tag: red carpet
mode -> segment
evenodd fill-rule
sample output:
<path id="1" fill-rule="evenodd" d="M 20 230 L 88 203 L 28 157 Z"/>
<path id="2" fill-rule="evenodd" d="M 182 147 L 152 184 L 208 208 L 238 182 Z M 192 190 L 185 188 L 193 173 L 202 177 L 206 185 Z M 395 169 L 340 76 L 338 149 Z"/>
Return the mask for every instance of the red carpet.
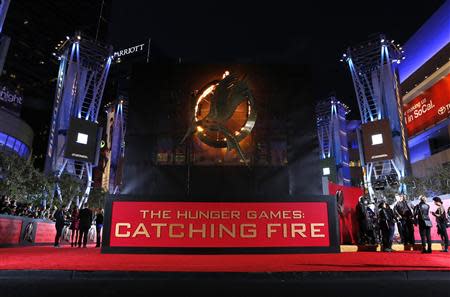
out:
<path id="1" fill-rule="evenodd" d="M 58 249 L 51 247 L 20 247 L 16 248 L 0 248 L 0 270 L 68 270 L 89 271 L 96 270 L 119 271 L 154 271 L 163 272 L 171 271 L 194 272 L 265 272 L 320 271 L 377 271 L 400 270 L 450 270 L 450 254 L 436 252 L 430 255 L 423 255 L 418 252 L 403 252 L 387 253 L 367 252 L 334 254 L 290 255 L 141 255 L 121 254 L 101 254 L 99 249 L 90 248 L 82 249 L 66 247 Z"/>

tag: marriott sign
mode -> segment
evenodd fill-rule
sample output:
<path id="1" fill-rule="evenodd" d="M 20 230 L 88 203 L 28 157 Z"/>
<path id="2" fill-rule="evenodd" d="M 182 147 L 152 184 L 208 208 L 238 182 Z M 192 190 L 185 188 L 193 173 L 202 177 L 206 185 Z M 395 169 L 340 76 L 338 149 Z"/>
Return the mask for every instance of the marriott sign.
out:
<path id="1" fill-rule="evenodd" d="M 114 57 L 120 57 L 125 56 L 139 52 L 142 52 L 144 49 L 145 43 L 144 43 L 124 49 L 122 49 L 114 53 Z"/>

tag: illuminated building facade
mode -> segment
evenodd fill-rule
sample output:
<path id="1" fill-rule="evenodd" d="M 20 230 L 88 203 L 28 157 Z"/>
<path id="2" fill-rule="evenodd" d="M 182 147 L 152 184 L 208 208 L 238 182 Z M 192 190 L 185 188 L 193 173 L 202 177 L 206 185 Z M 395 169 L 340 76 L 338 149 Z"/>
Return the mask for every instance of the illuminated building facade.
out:
<path id="1" fill-rule="evenodd" d="M 22 157 L 27 159 L 31 156 L 32 148 L 33 135 L 33 131 L 29 125 L 27 124 L 16 115 L 3 108 L 0 108 L 0 152 L 11 152 L 16 154 Z"/>
<path id="2" fill-rule="evenodd" d="M 31 156 L 33 137 L 34 134 L 32 128 L 24 121 L 20 118 L 20 114 L 23 102 L 23 95 L 15 88 L 11 88 L 9 82 L 10 81 L 5 81 L 0 84 L 0 152 L 13 153 L 27 159 Z M 9 47 L 10 41 L 10 37 L 3 33 L 3 25 L 5 21 L 10 2 L 9 0 L 0 1 L 0 76 L 3 72 L 3 68 Z"/>
<path id="3" fill-rule="evenodd" d="M 399 71 L 402 93 L 403 106 L 407 131 L 408 131 L 412 173 L 418 177 L 424 177 L 430 174 L 430 170 L 450 163 L 450 36 L 448 28 L 450 28 L 450 2 L 446 1 L 422 26 L 405 44 L 404 48 L 407 58 L 399 66 Z"/>

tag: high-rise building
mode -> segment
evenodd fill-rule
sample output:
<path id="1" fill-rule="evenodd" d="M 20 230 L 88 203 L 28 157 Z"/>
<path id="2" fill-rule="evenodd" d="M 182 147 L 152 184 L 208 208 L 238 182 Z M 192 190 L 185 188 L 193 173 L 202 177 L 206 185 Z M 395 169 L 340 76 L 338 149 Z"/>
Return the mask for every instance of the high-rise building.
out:
<path id="1" fill-rule="evenodd" d="M 77 31 L 92 37 L 98 36 L 98 40 L 105 41 L 108 24 L 104 21 L 108 18 L 112 0 L 90 0 L 68 1 L 49 0 L 35 1 L 10 1 L 2 0 L 0 6 L 2 12 L 5 4 L 10 2 L 6 18 L 0 12 L 0 18 L 4 20 L 0 44 L 0 61 L 3 54 L 1 47 L 3 36 L 9 36 L 10 42 L 0 79 L 1 83 L 8 86 L 10 90 L 15 90 L 24 98 L 21 110 L 21 117 L 34 129 L 36 137 L 33 142 L 33 154 L 36 158 L 35 165 L 41 168 L 44 167 L 45 156 L 56 82 L 58 74 L 59 61 L 53 54 L 56 47 L 64 41 L 67 35 L 71 36 Z M 99 18 L 101 10 L 103 17 Z"/>
<path id="2" fill-rule="evenodd" d="M 30 126 L 20 118 L 23 101 L 23 96 L 19 90 L 12 88 L 8 80 L 2 80 L 0 87 L 0 152 L 14 153 L 24 158 L 28 158 L 31 156 L 33 139 L 34 133 Z M 2 73 L 5 61 L 11 40 L 9 36 L 3 33 L 3 26 L 6 18 L 10 3 L 10 0 L 0 1 L 0 77 Z"/>
<path id="3" fill-rule="evenodd" d="M 399 71 L 402 93 L 403 108 L 409 140 L 412 174 L 421 178 L 428 176 L 434 169 L 450 165 L 450 35 L 449 31 L 450 25 L 450 2 L 446 1 L 420 28 L 404 45 L 406 59 L 399 66 Z"/>

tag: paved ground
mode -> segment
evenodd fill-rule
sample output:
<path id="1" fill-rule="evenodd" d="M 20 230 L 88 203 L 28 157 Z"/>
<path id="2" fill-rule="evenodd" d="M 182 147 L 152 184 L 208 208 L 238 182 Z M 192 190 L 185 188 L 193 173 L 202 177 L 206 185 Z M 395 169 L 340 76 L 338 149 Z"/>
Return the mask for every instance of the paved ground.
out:
<path id="1" fill-rule="evenodd" d="M 450 296 L 450 254 L 436 253 L 427 256 L 414 251 L 390 253 L 368 252 L 313 255 L 229 255 L 208 256 L 188 255 L 128 255 L 100 254 L 99 249 L 74 249 L 67 247 L 60 249 L 50 247 L 0 248 L 0 297 L 19 296 L 29 297 L 38 296 L 78 296 L 112 297 L 117 296 L 209 296 L 291 296 L 331 296 L 348 297 L 379 296 L 384 297 L 437 296 L 441 297 Z"/>
<path id="2" fill-rule="evenodd" d="M 1 271 L 0 276 L 0 296 L 4 297 L 15 296 L 95 296 L 99 297 L 106 296 L 232 296 L 337 296 L 353 297 L 370 296 L 384 297 L 395 296 L 437 296 L 441 297 L 450 296 L 450 273 L 446 272 L 398 272 L 344 273 L 277 273 L 273 274 L 229 273 L 123 273 L 93 272 L 15 271 Z"/>

